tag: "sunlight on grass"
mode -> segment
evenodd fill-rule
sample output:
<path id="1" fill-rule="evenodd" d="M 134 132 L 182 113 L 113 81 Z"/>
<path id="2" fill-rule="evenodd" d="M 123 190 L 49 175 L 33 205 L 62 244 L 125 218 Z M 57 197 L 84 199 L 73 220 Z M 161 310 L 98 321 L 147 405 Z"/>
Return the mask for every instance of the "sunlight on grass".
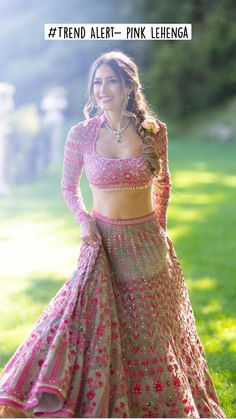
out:
<path id="1" fill-rule="evenodd" d="M 60 272 L 60 274 L 66 274 L 71 270 L 71 266 L 75 265 L 77 259 L 79 254 L 80 243 L 78 227 L 78 246 L 66 243 L 65 247 L 63 246 L 65 235 L 62 230 L 58 227 L 59 222 L 51 220 L 48 216 L 48 219 L 39 223 L 28 220 L 27 224 L 23 223 L 11 223 L 11 226 L 3 227 L 2 232 L 4 240 L 0 241 L 1 265 L 1 276 L 4 278 L 13 276 L 18 277 L 26 276 L 31 272 L 42 272 L 49 271 Z M 18 288 L 21 286 L 19 282 Z M 11 287 L 10 282 L 8 287 Z"/>
<path id="2" fill-rule="evenodd" d="M 172 214 L 177 216 L 175 218 L 183 219 L 187 221 L 189 220 L 190 221 L 198 220 L 199 218 L 199 212 L 198 210 L 190 209 L 186 208 L 181 210 L 181 214 L 180 212 L 176 211 L 177 212 Z"/>
<path id="3" fill-rule="evenodd" d="M 229 186 L 236 187 L 236 176 L 223 176 L 221 180 L 221 183 L 226 186 Z"/>
<path id="4" fill-rule="evenodd" d="M 180 170 L 175 173 L 174 179 L 176 185 L 185 188 L 189 188 L 194 187 L 194 189 L 197 185 L 206 184 L 215 184 L 236 187 L 236 176 L 228 176 L 230 175 L 225 176 L 220 174 L 215 174 L 210 172 L 204 171 L 199 172 L 193 171 L 188 171 Z"/>
<path id="5" fill-rule="evenodd" d="M 186 226 L 175 224 L 174 227 L 168 228 L 167 234 L 170 236 L 172 241 L 175 242 L 178 237 L 184 236 L 189 234 L 190 229 L 185 225 Z M 175 212 L 172 210 L 170 210 L 169 213 L 172 218 L 173 216 L 172 214 Z"/>
<path id="6" fill-rule="evenodd" d="M 221 352 L 224 346 L 227 345 L 227 350 L 235 354 L 236 346 L 235 338 L 236 334 L 236 330 L 235 319 L 227 317 L 228 318 L 221 318 L 217 320 L 209 320 L 207 326 L 206 331 L 208 331 L 209 335 L 205 335 L 203 332 L 201 335 L 206 341 L 204 345 L 205 349 L 208 353 Z M 210 336 L 210 338 L 206 339 L 206 336 Z"/>
<path id="7" fill-rule="evenodd" d="M 173 187 L 172 192 L 171 202 L 175 202 L 179 204 L 186 204 L 186 199 L 190 199 L 190 202 L 187 204 L 200 205 L 206 205 L 221 202 L 225 200 L 225 195 L 222 191 L 222 193 L 217 192 L 219 193 L 204 194 L 199 192 L 187 193 L 179 192 L 179 190 Z M 199 215 L 199 208 L 197 207 L 196 209 Z M 175 186 L 177 186 L 176 184 L 175 182 Z"/>
<path id="8" fill-rule="evenodd" d="M 15 347 L 16 346 L 20 345 L 26 338 L 28 336 L 33 325 L 32 324 L 30 328 L 28 324 L 21 324 L 23 325 L 19 326 L 15 329 L 11 326 L 11 331 L 10 329 L 6 331 L 1 332 L 1 339 L 4 345 L 0 348 L 4 351 L 13 351 Z"/>
<path id="9" fill-rule="evenodd" d="M 210 314 L 219 313 L 222 308 L 222 306 L 220 302 L 217 298 L 214 298 L 210 300 L 209 304 L 200 308 L 200 310 L 203 315 L 208 314 Z"/>
<path id="10" fill-rule="evenodd" d="M 175 174 L 175 183 L 182 186 L 183 187 L 187 187 L 189 188 L 194 187 L 197 185 L 202 184 L 215 183 L 221 180 L 219 175 L 212 173 L 204 171 L 199 172 L 193 171 L 185 171 L 183 170 L 176 173 Z"/>
<path id="11" fill-rule="evenodd" d="M 225 340 L 230 342 L 230 344 L 233 344 L 235 348 L 235 344 L 236 330 L 235 318 L 231 318 L 227 317 L 216 321 L 215 325 L 215 329 L 216 335 L 217 336 L 220 338 L 224 338 Z"/>
<path id="12" fill-rule="evenodd" d="M 196 280 L 197 279 L 193 279 L 195 280 L 188 278 L 188 285 L 189 285 L 191 289 L 200 290 L 205 290 L 214 289 L 216 285 L 214 280 L 208 277 L 204 278 L 203 278 Z"/>

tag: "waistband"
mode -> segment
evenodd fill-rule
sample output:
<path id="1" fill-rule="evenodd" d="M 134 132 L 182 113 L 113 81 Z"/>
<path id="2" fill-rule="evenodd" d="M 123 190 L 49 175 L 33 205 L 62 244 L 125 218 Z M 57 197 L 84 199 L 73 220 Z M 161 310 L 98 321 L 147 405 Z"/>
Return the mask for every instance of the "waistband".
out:
<path id="1" fill-rule="evenodd" d="M 126 225 L 142 223 L 147 221 L 156 220 L 155 212 L 153 211 L 150 213 L 143 216 L 128 218 L 114 218 L 108 217 L 100 213 L 93 209 L 92 211 L 92 215 L 95 220 L 98 220 L 103 222 L 107 224 L 120 225 Z"/>

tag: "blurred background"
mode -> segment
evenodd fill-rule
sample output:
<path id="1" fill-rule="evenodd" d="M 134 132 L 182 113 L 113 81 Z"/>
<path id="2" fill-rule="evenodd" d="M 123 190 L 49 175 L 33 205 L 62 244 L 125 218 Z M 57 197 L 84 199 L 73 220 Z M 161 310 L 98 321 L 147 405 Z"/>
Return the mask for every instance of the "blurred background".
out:
<path id="1" fill-rule="evenodd" d="M 236 264 L 235 260 L 236 136 L 236 6 L 235 0 L 182 0 L 177 3 L 172 0 L 118 0 L 102 0 L 96 3 L 91 0 L 49 0 L 45 2 L 34 0 L 1 0 L 0 5 L 0 208 L 0 279 L 1 293 L 0 366 L 4 365 L 26 335 L 44 307 L 71 274 L 76 264 L 80 248 L 79 229 L 61 196 L 60 183 L 64 143 L 69 128 L 83 118 L 82 109 L 85 102 L 88 68 L 100 53 L 117 47 L 132 56 L 140 69 L 140 75 L 148 101 L 168 127 L 169 139 L 169 158 L 173 184 L 172 197 L 168 213 L 169 234 L 173 240 L 184 271 L 196 318 L 199 333 L 202 339 L 213 378 L 222 404 L 229 418 L 236 415 L 236 348 L 235 331 Z M 44 23 L 192 23 L 192 41 L 44 41 Z M 92 210 L 91 192 L 84 172 L 81 185 L 87 209 Z"/>

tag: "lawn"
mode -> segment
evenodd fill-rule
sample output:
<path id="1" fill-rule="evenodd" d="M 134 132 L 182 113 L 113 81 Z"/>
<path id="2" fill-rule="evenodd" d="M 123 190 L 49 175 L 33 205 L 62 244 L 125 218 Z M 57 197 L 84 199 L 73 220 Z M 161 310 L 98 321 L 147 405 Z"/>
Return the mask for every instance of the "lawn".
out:
<path id="1" fill-rule="evenodd" d="M 236 193 L 236 177 L 235 166 L 236 144 L 218 144 L 195 141 L 186 138 L 178 141 L 170 140 L 169 153 L 170 167 L 172 175 L 172 196 L 168 212 L 168 230 L 183 268 L 196 319 L 198 331 L 204 346 L 209 366 L 221 404 L 228 417 L 236 417 L 236 279 L 235 209 Z M 30 184 L 12 188 L 10 195 L 1 200 L 0 223 L 0 244 L 1 264 L 0 275 L 1 297 L 0 313 L 1 319 L 0 348 L 0 367 L 4 365 L 25 337 L 51 298 L 74 271 L 80 249 L 79 228 L 65 204 L 60 191 L 60 168 L 52 170 L 40 181 Z M 92 209 L 91 192 L 88 188 L 84 174 L 81 185 L 88 210 Z"/>

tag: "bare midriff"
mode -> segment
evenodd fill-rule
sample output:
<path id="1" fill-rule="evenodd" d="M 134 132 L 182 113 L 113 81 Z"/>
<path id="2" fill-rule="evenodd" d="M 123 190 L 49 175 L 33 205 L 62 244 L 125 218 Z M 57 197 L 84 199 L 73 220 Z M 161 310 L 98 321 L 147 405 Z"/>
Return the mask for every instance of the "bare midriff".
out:
<path id="1" fill-rule="evenodd" d="M 140 189 L 112 190 L 107 191 L 107 190 L 92 189 L 93 197 L 93 209 L 103 215 L 108 217 L 115 218 L 130 218 L 142 216 L 149 214 L 154 211 L 153 210 L 151 199 L 151 185 L 147 187 Z"/>

